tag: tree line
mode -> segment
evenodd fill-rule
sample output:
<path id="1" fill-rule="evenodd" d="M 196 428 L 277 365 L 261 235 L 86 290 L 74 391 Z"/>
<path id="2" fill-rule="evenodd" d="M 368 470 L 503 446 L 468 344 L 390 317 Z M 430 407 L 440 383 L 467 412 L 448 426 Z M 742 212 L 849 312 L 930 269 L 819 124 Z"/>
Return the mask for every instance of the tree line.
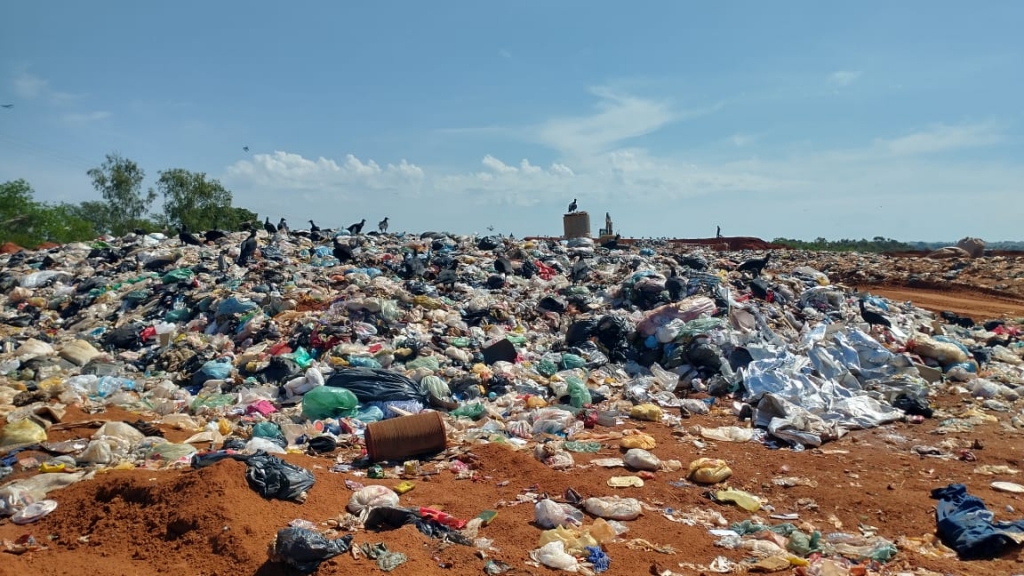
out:
<path id="1" fill-rule="evenodd" d="M 877 236 L 872 239 L 849 239 L 829 240 L 823 237 L 819 237 L 811 241 L 805 241 L 787 238 L 775 238 L 772 243 L 799 250 L 843 252 L 878 252 L 911 251 L 916 249 L 913 245 L 885 237 Z"/>
<path id="2" fill-rule="evenodd" d="M 93 187 L 99 194 L 100 200 L 89 200 L 76 204 L 64 202 L 56 203 L 37 201 L 32 187 L 24 178 L 0 183 L 0 243 L 12 242 L 20 246 L 32 248 L 46 242 L 63 243 L 93 239 L 102 234 L 122 235 L 137 230 L 148 232 L 165 231 L 184 226 L 191 230 L 225 229 L 236 230 L 245 222 L 258 221 L 258 214 L 247 209 L 233 206 L 233 194 L 218 181 L 202 173 L 178 168 L 159 171 L 155 186 L 144 191 L 145 172 L 137 163 L 116 153 L 110 153 L 101 165 L 87 171 Z M 162 196 L 163 201 L 162 211 L 152 212 L 153 205 Z"/>

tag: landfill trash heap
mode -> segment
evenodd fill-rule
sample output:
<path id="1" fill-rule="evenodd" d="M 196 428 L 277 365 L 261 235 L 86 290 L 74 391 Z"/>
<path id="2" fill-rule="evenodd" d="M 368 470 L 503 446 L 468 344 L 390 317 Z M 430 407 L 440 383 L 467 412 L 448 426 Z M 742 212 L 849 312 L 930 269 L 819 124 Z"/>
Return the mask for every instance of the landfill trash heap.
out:
<path id="1" fill-rule="evenodd" d="M 108 422 L 91 439 L 63 448 L 51 465 L 82 472 L 62 475 L 62 484 L 0 486 L 0 514 L 29 522 L 53 511 L 46 494 L 83 479 L 86 471 L 132 462 L 206 467 L 226 458 L 245 462 L 247 480 L 262 496 L 302 502 L 313 485 L 313 475 L 272 455 L 295 451 L 328 452 L 347 442 L 366 443 L 369 453 L 346 467 L 379 473 L 372 450 L 399 464 L 424 454 L 401 454 L 406 439 L 369 441 L 371 427 L 425 413 L 442 413 L 440 453 L 452 444 L 497 439 L 518 449 L 533 447 L 536 458 L 556 470 L 573 467 L 574 436 L 597 426 L 615 426 L 623 418 L 677 424 L 685 417 L 723 406 L 751 425 L 743 434 L 771 448 L 816 448 L 856 430 L 931 415 L 929 393 L 938 381 L 958 382 L 995 403 L 1014 401 L 1024 392 L 1024 363 L 1016 325 L 1006 320 L 961 327 L 920 309 L 844 288 L 794 254 L 781 253 L 761 267 L 739 266 L 764 252 L 729 253 L 650 246 L 605 249 L 585 238 L 562 242 L 533 242 L 486 236 L 339 233 L 319 238 L 300 231 L 263 235 L 255 259 L 239 266 L 239 247 L 249 234 L 235 233 L 197 247 L 155 233 L 0 255 L 0 413 L 5 417 L 0 456 L 47 444 L 47 434 L 70 405 L 95 414 L 110 406 L 156 416 L 152 422 Z M 567 569 L 609 566 L 600 545 L 622 531 L 615 523 L 635 518 L 640 504 L 591 498 L 563 505 L 540 498 L 538 515 L 550 529 L 579 526 L 580 508 L 612 522 L 591 529 L 602 538 L 554 539 L 530 553 L 536 563 Z M 306 571 L 354 546 L 293 525 L 280 532 L 275 555 Z M 447 533 L 466 527 L 433 510 L 402 510 L 392 492 L 381 502 L 356 506 L 362 521 L 397 524 L 414 522 Z M 663 464 L 639 444 L 625 455 L 629 468 L 653 471 Z M 154 423 L 196 431 L 182 443 L 170 443 L 151 431 Z M 720 460 L 693 464 L 714 483 L 729 475 Z M 392 567 L 404 561 L 399 553 L 372 547 L 363 552 Z M 722 491 L 715 497 L 745 507 L 749 493 Z M 888 559 L 890 548 L 872 543 L 874 559 Z M 0 478 L 13 473 L 8 457 Z"/>

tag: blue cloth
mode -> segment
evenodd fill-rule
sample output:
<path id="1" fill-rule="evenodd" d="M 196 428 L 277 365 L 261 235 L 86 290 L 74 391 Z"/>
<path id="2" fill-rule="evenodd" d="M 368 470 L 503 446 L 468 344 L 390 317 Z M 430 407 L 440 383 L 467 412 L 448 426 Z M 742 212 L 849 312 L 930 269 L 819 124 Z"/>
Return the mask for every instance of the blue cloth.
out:
<path id="1" fill-rule="evenodd" d="M 951 484 L 946 487 L 932 490 L 932 497 L 939 500 L 936 510 L 937 530 L 942 541 L 956 552 L 962 560 L 996 558 L 1017 545 L 1014 539 L 1024 539 L 1024 519 L 1011 522 L 993 522 L 993 513 L 987 509 L 983 501 L 979 498 L 968 494 L 966 486 L 962 484 Z"/>
<path id="2" fill-rule="evenodd" d="M 610 559 L 604 551 L 598 546 L 588 546 L 584 548 L 588 554 L 587 561 L 593 565 L 593 569 L 595 573 L 600 573 L 608 570 L 610 563 Z"/>

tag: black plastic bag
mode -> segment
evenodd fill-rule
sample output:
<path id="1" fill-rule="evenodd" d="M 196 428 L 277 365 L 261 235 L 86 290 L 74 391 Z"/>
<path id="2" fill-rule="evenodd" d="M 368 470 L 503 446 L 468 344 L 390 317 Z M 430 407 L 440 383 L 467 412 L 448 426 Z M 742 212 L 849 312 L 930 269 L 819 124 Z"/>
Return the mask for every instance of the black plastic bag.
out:
<path id="1" fill-rule="evenodd" d="M 339 539 L 330 540 L 321 534 L 304 528 L 288 527 L 278 531 L 273 550 L 275 559 L 288 565 L 304 573 L 311 573 L 317 570 L 320 564 L 329 559 L 349 551 L 353 535 L 349 534 Z"/>
<path id="2" fill-rule="evenodd" d="M 514 362 L 518 354 L 513 343 L 505 337 L 490 346 L 481 350 L 486 364 L 491 365 L 499 361 Z"/>
<path id="3" fill-rule="evenodd" d="M 594 333 L 601 344 L 610 350 L 620 350 L 628 347 L 628 339 L 630 332 L 629 327 L 623 319 L 613 316 L 603 316 L 594 329 Z"/>
<path id="4" fill-rule="evenodd" d="M 564 313 L 566 309 L 566 303 L 557 298 L 552 296 L 546 296 L 538 302 L 537 308 L 540 310 L 554 312 L 560 314 Z"/>
<path id="5" fill-rule="evenodd" d="M 300 375 L 303 371 L 294 360 L 279 355 L 272 357 L 269 363 L 259 374 L 259 379 L 267 383 L 282 384 Z"/>
<path id="6" fill-rule="evenodd" d="M 260 451 L 246 459 L 247 466 L 246 478 L 250 486 L 265 498 L 275 498 L 300 502 L 305 501 L 305 493 L 315 484 L 315 477 L 310 471 L 282 460 L 272 455 Z"/>
<path id="7" fill-rule="evenodd" d="M 477 248 L 481 250 L 492 250 L 496 248 L 502 244 L 498 238 L 491 236 L 485 236 L 479 240 L 477 244 Z"/>
<path id="8" fill-rule="evenodd" d="M 326 386 L 345 388 L 352 392 L 361 403 L 413 400 L 424 402 L 428 401 L 428 393 L 417 383 L 401 374 L 382 369 L 366 368 L 353 368 L 338 372 L 329 377 L 325 382 Z"/>
<path id="9" fill-rule="evenodd" d="M 337 448 L 337 443 L 335 439 L 327 434 L 310 439 L 307 444 L 312 451 L 319 453 L 331 452 Z"/>
<path id="10" fill-rule="evenodd" d="M 594 333 L 598 324 L 598 319 L 583 319 L 575 322 L 569 326 L 565 338 L 565 343 L 570 346 L 575 345 L 588 340 L 590 336 Z"/>
<path id="11" fill-rule="evenodd" d="M 142 343 L 140 337 L 145 326 L 140 323 L 133 323 L 115 329 L 109 332 L 105 335 L 103 340 L 105 347 L 123 350 L 132 350 L 141 347 Z"/>
<path id="12" fill-rule="evenodd" d="M 364 527 L 368 530 L 396 529 L 408 524 L 414 524 L 420 521 L 421 517 L 415 510 L 411 509 L 392 507 L 375 507 L 370 510 L 364 522 Z"/>
<path id="13" fill-rule="evenodd" d="M 932 418 L 934 414 L 933 409 L 928 404 L 926 399 L 912 397 L 905 394 L 899 394 L 892 404 L 894 407 L 901 410 L 907 414 L 912 416 L 917 415 L 927 418 Z"/>

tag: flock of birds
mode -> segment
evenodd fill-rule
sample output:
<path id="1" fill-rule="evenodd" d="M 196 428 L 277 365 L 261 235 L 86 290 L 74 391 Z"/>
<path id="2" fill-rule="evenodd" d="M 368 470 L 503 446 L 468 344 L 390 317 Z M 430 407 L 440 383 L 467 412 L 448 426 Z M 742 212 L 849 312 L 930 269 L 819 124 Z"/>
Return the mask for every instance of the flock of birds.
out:
<path id="1" fill-rule="evenodd" d="M 459 263 L 455 258 L 445 256 L 435 259 L 429 250 L 424 260 L 407 252 L 398 268 L 398 275 L 407 280 L 425 276 L 429 265 L 437 270 L 432 280 L 438 286 L 452 286 L 456 283 Z M 765 256 L 742 261 L 734 270 L 750 280 L 749 285 L 753 295 L 761 299 L 770 299 L 772 290 L 759 278 L 773 257 L 770 251 Z M 353 261 L 353 247 L 340 241 L 338 236 L 322 229 L 311 219 L 309 231 L 296 231 L 295 235 L 306 236 L 315 243 L 332 239 L 332 254 L 341 264 Z M 488 286 L 496 289 L 502 287 L 509 275 L 526 273 L 521 269 L 517 271 L 506 255 L 499 254 L 492 265 L 497 274 L 488 279 Z M 242 242 L 236 264 L 244 266 L 251 262 L 258 246 L 256 238 L 259 229 L 251 223 L 245 223 L 242 228 L 249 231 L 248 237 Z M 202 240 L 182 225 L 177 231 L 182 244 L 198 246 L 224 238 L 228 234 L 220 230 L 209 230 L 203 233 Z M 574 285 L 584 283 L 590 276 L 592 270 L 583 254 L 577 251 L 566 274 Z M 873 329 L 877 327 L 892 329 L 892 323 L 887 317 L 866 307 L 865 298 L 861 297 L 858 303 L 861 318 Z M 665 288 L 672 302 L 682 299 L 687 285 L 674 266 L 670 266 Z M 290 230 L 284 217 L 274 225 L 267 216 L 262 227 L 271 236 L 288 235 Z M 699 271 L 708 265 L 700 259 L 686 256 L 676 256 L 677 264 Z M 964 326 L 973 326 L 972 319 L 943 312 L 945 320 Z M 346 228 L 350 235 L 357 236 L 362 234 L 366 222 L 364 218 Z M 386 233 L 389 226 L 389 217 L 378 222 L 378 232 Z M 568 207 L 568 213 L 575 213 L 579 206 L 574 198 Z M 227 269 L 223 252 L 219 260 L 221 269 Z"/>
<path id="2" fill-rule="evenodd" d="M 341 243 L 336 235 L 322 229 L 311 219 L 309 231 L 294 231 L 295 235 L 308 237 L 315 242 L 321 242 L 333 237 L 333 254 L 341 262 L 349 262 L 353 255 L 351 247 Z M 184 224 L 178 227 L 178 238 L 184 245 L 201 246 L 226 237 L 228 233 L 222 230 L 212 229 L 202 233 L 202 239 L 191 231 Z M 249 221 L 242 225 L 242 231 L 248 231 L 250 235 L 240 244 L 240 252 L 235 264 L 245 266 L 251 262 L 258 246 L 256 237 L 260 228 Z M 281 218 L 277 225 L 273 224 L 267 216 L 262 227 L 272 238 L 281 235 L 287 236 L 291 232 L 285 218 Z M 363 218 L 360 222 L 354 223 L 345 229 L 352 235 L 361 235 L 367 219 Z M 389 216 L 378 222 L 379 233 L 386 233 L 389 226 Z M 137 228 L 134 233 L 141 235 L 146 232 Z M 221 255 L 221 269 L 227 267 Z"/>

